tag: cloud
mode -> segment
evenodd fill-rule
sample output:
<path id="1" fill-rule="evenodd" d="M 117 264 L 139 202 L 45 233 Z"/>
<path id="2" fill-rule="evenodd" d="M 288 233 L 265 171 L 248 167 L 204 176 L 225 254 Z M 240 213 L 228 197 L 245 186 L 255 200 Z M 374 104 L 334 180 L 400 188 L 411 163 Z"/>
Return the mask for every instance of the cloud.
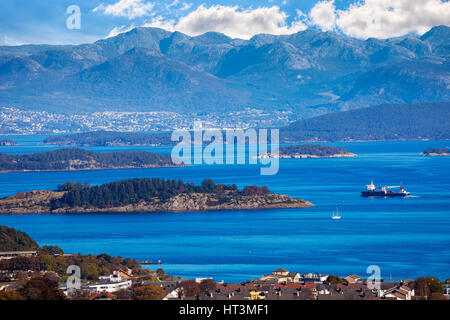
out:
<path id="1" fill-rule="evenodd" d="M 181 11 L 185 11 L 191 8 L 193 4 L 192 3 L 188 3 L 184 2 L 183 1 L 182 6 L 180 9 Z"/>
<path id="2" fill-rule="evenodd" d="M 223 33 L 233 38 L 237 38 L 248 39 L 257 34 L 264 33 L 281 35 L 282 34 L 292 34 L 306 29 L 307 27 L 303 22 L 298 19 L 291 23 L 287 23 L 288 15 L 276 6 L 242 10 L 235 6 L 229 6 L 215 5 L 208 7 L 201 5 L 197 9 L 182 17 L 177 21 L 169 21 L 160 16 L 155 18 L 144 26 L 159 27 L 172 31 L 179 31 L 193 36 L 212 31 Z"/>
<path id="3" fill-rule="evenodd" d="M 343 10 L 336 10 L 334 6 L 334 1 L 321 1 L 314 6 L 310 13 L 310 19 L 311 23 L 318 26 L 324 30 L 329 30 L 338 29 L 347 35 L 362 38 L 367 38 L 372 37 L 381 39 L 399 36 L 409 33 L 423 34 L 434 26 L 443 24 L 450 25 L 450 2 L 439 0 L 366 0 L 352 5 L 347 9 Z"/>
<path id="4" fill-rule="evenodd" d="M 133 19 L 149 15 L 151 12 L 154 6 L 151 2 L 148 2 L 144 0 L 120 0 L 114 4 L 109 5 L 101 4 L 92 10 L 95 12 L 102 11 L 107 15 L 117 16 L 122 17 L 126 17 L 129 19 Z"/>
<path id="5" fill-rule="evenodd" d="M 297 9 L 295 17 L 290 17 L 277 6 L 252 8 L 246 9 L 236 6 L 213 5 L 208 7 L 203 4 L 191 11 L 191 3 L 174 0 L 168 2 L 166 12 L 156 15 L 157 8 L 150 12 L 154 5 L 145 0 L 121 0 L 114 4 L 106 6 L 102 4 L 93 11 L 104 11 L 105 14 L 125 16 L 131 19 L 135 17 L 147 16 L 147 22 L 142 26 L 163 28 L 169 31 L 179 31 L 189 35 L 194 36 L 213 31 L 223 33 L 232 38 L 248 39 L 257 34 L 263 33 L 279 35 L 290 34 L 305 30 L 309 26 L 316 26 L 325 31 L 337 31 L 347 35 L 364 39 L 371 37 L 384 39 L 412 33 L 423 34 L 434 26 L 443 24 L 450 25 L 450 2 L 442 0 L 362 0 L 351 5 L 347 8 L 340 10 L 336 9 L 334 0 L 319 0 L 307 15 Z M 111 30 L 110 36 L 131 29 L 124 26 Z"/>
<path id="6" fill-rule="evenodd" d="M 323 31 L 331 31 L 335 29 L 336 23 L 336 9 L 334 4 L 334 0 L 332 1 L 320 1 L 311 9 L 310 13 L 310 17 L 312 24 L 319 26 Z"/>

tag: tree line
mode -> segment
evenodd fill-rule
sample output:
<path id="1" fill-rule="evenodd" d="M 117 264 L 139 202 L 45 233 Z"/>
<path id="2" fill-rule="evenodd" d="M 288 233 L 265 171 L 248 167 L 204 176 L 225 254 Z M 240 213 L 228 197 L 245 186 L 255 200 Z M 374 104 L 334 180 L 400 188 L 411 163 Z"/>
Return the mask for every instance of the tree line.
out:
<path id="1" fill-rule="evenodd" d="M 295 122 L 286 127 L 280 129 L 280 142 L 325 141 L 380 140 L 431 139 L 438 140 L 450 138 L 449 134 L 450 102 L 442 103 L 428 103 L 393 105 L 383 105 L 348 111 L 328 114 Z"/>
<path id="2" fill-rule="evenodd" d="M 58 190 L 67 192 L 60 198 L 52 200 L 50 205 L 53 210 L 68 207 L 84 207 L 107 208 L 139 203 L 140 202 L 151 202 L 157 200 L 163 202 L 174 196 L 183 193 L 196 193 L 235 194 L 250 196 L 255 195 L 264 195 L 270 193 L 268 187 L 247 186 L 240 192 L 235 184 L 231 185 L 215 184 L 213 180 L 209 179 L 204 179 L 201 185 L 195 185 L 191 183 L 185 183 L 181 180 L 168 180 L 157 178 L 138 178 L 108 183 L 98 186 L 91 186 L 78 183 L 69 182 L 58 186 Z"/>
<path id="3" fill-rule="evenodd" d="M 35 170 L 78 170 L 90 168 L 104 169 L 118 167 L 134 167 L 157 166 L 170 166 L 175 165 L 169 155 L 161 155 L 156 153 L 141 151 L 119 152 L 113 152 L 103 153 L 90 151 L 82 149 L 62 149 L 32 154 L 18 155 L 0 154 L 0 170 L 6 171 Z"/>
<path id="4" fill-rule="evenodd" d="M 348 149 L 338 147 L 309 144 L 302 145 L 295 145 L 283 147 L 279 148 L 279 154 L 282 155 L 306 154 L 310 155 L 319 156 L 330 156 L 338 154 L 346 154 L 350 153 Z"/>
<path id="5" fill-rule="evenodd" d="M 443 154 L 450 153 L 450 149 L 448 147 L 446 148 L 430 148 L 426 149 L 423 153 L 424 155 L 433 154 Z"/>
<path id="6" fill-rule="evenodd" d="M 48 137 L 44 140 L 44 143 L 71 146 L 107 146 L 130 145 L 173 145 L 176 143 L 171 141 L 171 133 L 150 133 L 128 132 L 98 131 L 93 132 L 79 133 L 73 134 L 52 136 Z"/>

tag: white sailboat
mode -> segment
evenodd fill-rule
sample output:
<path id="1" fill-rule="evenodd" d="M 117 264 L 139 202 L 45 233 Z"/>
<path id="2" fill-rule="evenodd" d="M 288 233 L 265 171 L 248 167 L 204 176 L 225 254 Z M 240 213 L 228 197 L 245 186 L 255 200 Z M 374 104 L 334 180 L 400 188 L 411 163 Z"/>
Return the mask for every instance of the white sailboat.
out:
<path id="1" fill-rule="evenodd" d="M 333 212 L 332 217 L 333 220 L 340 220 L 341 218 L 341 216 L 339 214 L 338 208 L 336 208 L 336 212 Z"/>

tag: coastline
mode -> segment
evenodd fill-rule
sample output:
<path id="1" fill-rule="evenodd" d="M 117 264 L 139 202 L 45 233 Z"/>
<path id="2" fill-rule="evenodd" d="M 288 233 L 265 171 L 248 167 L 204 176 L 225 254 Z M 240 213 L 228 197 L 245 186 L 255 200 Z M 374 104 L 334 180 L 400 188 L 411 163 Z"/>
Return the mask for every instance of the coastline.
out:
<path id="1" fill-rule="evenodd" d="M 147 169 L 168 168 L 187 167 L 186 163 L 181 165 L 168 165 L 162 166 L 154 165 L 137 167 L 129 166 L 112 167 L 106 168 L 95 168 L 69 169 L 65 169 L 55 170 L 57 169 L 49 170 L 25 170 L 27 169 L 21 170 L 0 170 L 0 174 L 5 173 L 15 173 L 38 172 L 63 172 L 86 171 L 97 171 L 110 170 L 133 169 Z"/>

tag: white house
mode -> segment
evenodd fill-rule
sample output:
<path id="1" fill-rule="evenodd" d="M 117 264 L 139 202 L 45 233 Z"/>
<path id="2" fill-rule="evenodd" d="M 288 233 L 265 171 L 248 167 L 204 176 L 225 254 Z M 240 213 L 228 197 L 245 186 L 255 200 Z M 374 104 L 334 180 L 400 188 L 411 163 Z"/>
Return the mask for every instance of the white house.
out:
<path id="1" fill-rule="evenodd" d="M 99 277 L 99 282 L 87 286 L 88 289 L 94 292 L 110 292 L 110 293 L 129 288 L 133 285 L 131 280 L 123 280 L 120 275 L 114 274 L 112 275 Z"/>
<path id="2" fill-rule="evenodd" d="M 444 284 L 444 295 L 448 297 L 450 296 L 450 284 Z"/>
<path id="3" fill-rule="evenodd" d="M 399 285 L 386 290 L 380 290 L 380 296 L 383 298 L 394 298 L 397 300 L 411 300 L 412 296 L 415 294 L 414 289 L 409 288 L 408 286 L 403 285 Z"/>

